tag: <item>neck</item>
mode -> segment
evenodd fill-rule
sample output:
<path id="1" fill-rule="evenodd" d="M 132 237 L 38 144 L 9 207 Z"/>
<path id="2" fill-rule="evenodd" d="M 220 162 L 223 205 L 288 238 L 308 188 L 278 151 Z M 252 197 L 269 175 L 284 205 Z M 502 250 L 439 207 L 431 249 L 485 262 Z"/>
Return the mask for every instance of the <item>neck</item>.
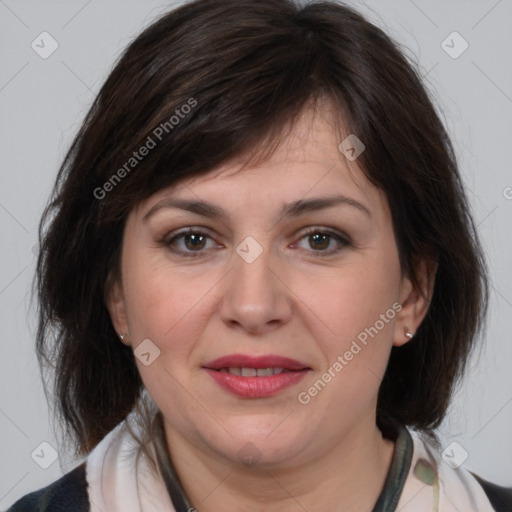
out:
<path id="1" fill-rule="evenodd" d="M 248 467 L 241 463 L 229 460 L 191 443 L 165 422 L 165 433 L 175 469 L 182 483 L 184 490 L 193 506 L 202 512 L 211 512 L 221 510 L 242 510 L 246 512 L 267 511 L 294 512 L 300 510 L 360 511 L 372 509 L 381 492 L 393 458 L 394 443 L 384 438 L 374 422 L 355 427 L 334 446 L 313 459 L 289 462 L 285 465 L 259 466 Z"/>

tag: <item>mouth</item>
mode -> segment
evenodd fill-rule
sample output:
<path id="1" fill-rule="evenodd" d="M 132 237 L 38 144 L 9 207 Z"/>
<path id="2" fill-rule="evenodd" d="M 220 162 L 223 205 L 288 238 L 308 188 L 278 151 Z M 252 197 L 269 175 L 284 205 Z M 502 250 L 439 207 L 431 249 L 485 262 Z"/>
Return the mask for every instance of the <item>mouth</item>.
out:
<path id="1" fill-rule="evenodd" d="M 229 374 L 234 375 L 245 377 L 268 377 L 273 375 L 277 375 L 288 372 L 293 371 L 280 367 L 257 368 L 249 367 L 230 367 L 228 368 L 222 368 L 214 371 L 224 372 Z"/>
<path id="2" fill-rule="evenodd" d="M 242 398 L 261 398 L 273 396 L 299 382 L 312 368 L 296 360 L 285 357 L 275 355 L 259 356 L 255 357 L 246 355 L 235 354 L 219 358 L 206 364 L 203 368 L 223 390 Z"/>

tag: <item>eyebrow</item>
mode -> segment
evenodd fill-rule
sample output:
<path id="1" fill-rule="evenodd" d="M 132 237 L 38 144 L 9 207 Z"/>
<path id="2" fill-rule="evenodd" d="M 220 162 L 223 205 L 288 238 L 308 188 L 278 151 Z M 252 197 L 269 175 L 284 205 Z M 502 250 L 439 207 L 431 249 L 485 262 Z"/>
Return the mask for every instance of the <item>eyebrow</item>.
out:
<path id="1" fill-rule="evenodd" d="M 371 217 L 370 210 L 363 204 L 349 197 L 338 195 L 339 196 L 319 197 L 308 199 L 302 199 L 283 205 L 281 212 L 280 217 L 298 217 L 307 213 L 329 208 L 340 205 L 350 206 L 358 210 Z M 228 221 L 228 214 L 220 207 L 212 203 L 200 200 L 193 200 L 174 198 L 164 198 L 152 207 L 144 216 L 142 220 L 144 222 L 148 220 L 154 213 L 163 208 L 175 208 L 189 211 L 202 216 L 210 218 L 218 219 L 224 222 Z"/>

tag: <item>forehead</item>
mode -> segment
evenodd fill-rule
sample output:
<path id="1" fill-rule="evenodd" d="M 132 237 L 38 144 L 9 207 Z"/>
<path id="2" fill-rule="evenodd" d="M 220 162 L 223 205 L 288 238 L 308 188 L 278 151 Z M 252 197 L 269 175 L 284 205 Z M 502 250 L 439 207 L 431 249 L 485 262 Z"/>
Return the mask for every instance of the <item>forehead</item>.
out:
<path id="1" fill-rule="evenodd" d="M 220 204 L 256 207 L 259 203 L 267 209 L 271 203 L 278 208 L 284 203 L 311 196 L 342 194 L 371 205 L 372 209 L 379 208 L 387 210 L 384 194 L 368 180 L 356 160 L 350 161 L 339 149 L 342 138 L 350 135 L 340 122 L 337 112 L 329 103 L 325 102 L 318 106 L 305 110 L 282 138 L 270 156 L 261 159 L 257 151 L 250 154 L 244 153 L 220 165 L 203 175 L 187 178 L 172 186 L 161 190 L 138 206 L 137 210 L 142 214 L 155 203 L 166 197 L 185 197 L 189 199 L 207 199 Z"/>

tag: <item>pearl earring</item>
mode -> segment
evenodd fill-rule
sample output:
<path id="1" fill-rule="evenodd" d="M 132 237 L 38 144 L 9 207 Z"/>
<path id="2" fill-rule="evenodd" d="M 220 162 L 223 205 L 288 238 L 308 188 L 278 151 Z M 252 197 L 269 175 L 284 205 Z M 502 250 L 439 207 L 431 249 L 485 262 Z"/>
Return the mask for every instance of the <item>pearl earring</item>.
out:
<path id="1" fill-rule="evenodd" d="M 124 334 L 120 334 L 119 336 L 122 342 L 123 341 L 124 341 L 126 337 L 126 334 L 122 333 Z"/>
<path id="2" fill-rule="evenodd" d="M 404 328 L 405 336 L 410 339 L 414 338 L 413 337 L 413 334 L 410 332 L 409 331 L 407 327 L 405 325 Z"/>

